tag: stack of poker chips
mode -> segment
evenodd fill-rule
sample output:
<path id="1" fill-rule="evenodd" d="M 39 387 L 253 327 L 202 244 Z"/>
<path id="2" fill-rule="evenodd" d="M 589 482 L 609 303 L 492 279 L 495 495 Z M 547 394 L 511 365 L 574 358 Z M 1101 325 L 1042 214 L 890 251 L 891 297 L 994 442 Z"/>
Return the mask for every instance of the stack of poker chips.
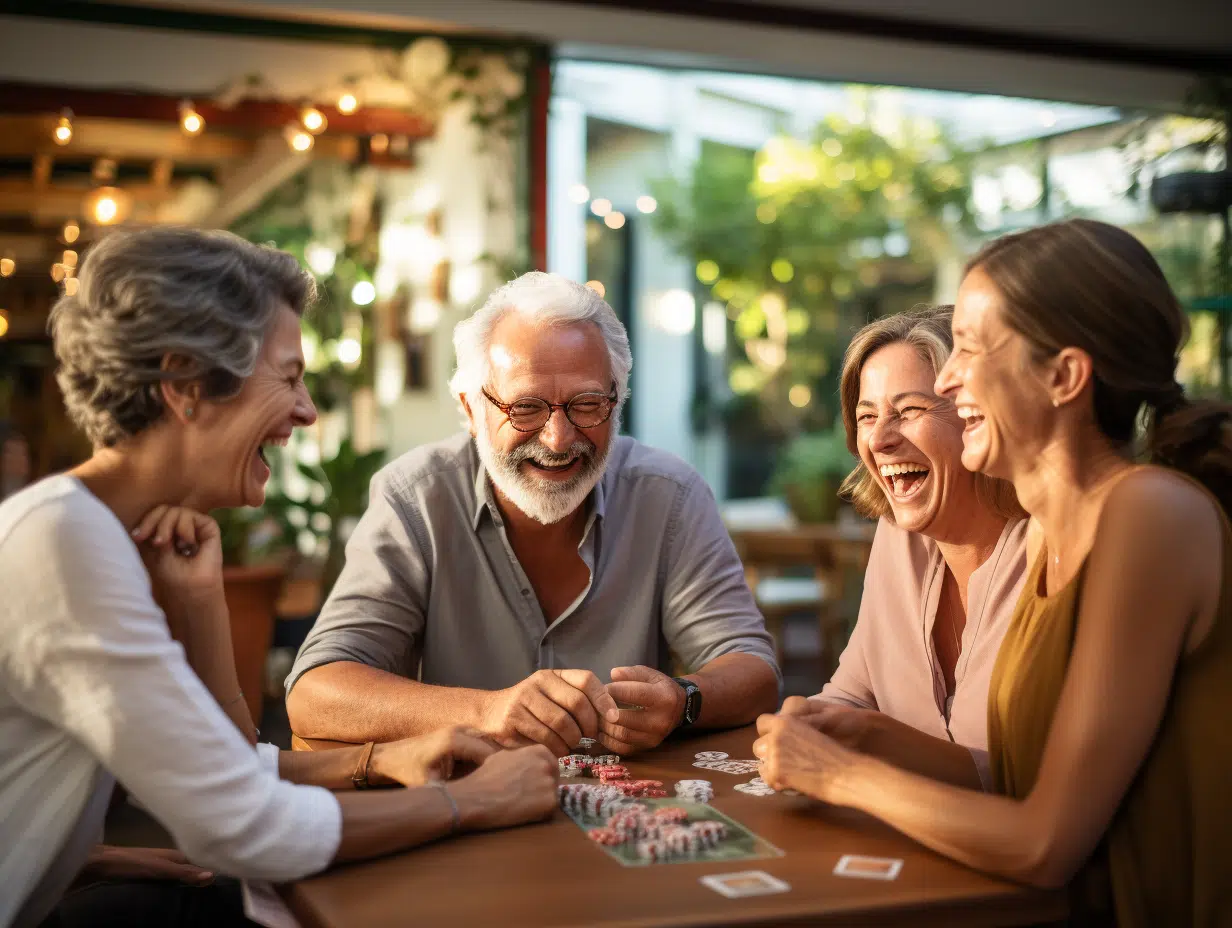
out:
<path id="1" fill-rule="evenodd" d="M 603 765 L 594 765 L 590 767 L 589 772 L 592 777 L 599 779 L 602 784 L 609 784 L 615 781 L 628 779 L 628 769 L 624 766 L 620 764 L 607 764 Z"/>
<path id="2" fill-rule="evenodd" d="M 625 804 L 626 798 L 622 792 L 610 786 L 583 784 L 560 784 L 558 788 L 558 804 L 562 810 L 571 815 L 583 814 L 593 817 L 604 818 L 620 805 Z"/>
<path id="3" fill-rule="evenodd" d="M 675 794 L 677 798 L 682 800 L 703 803 L 709 803 L 714 796 L 714 790 L 711 782 L 703 779 L 685 779 L 677 781 L 675 788 Z"/>
<path id="4" fill-rule="evenodd" d="M 606 846 L 632 844 L 640 857 L 655 862 L 715 847 L 726 835 L 726 826 L 721 822 L 708 820 L 691 823 L 687 821 L 688 810 L 677 807 L 666 807 L 652 812 L 639 802 L 623 807 L 616 807 L 607 818 L 605 826 L 589 830 L 588 835 L 591 840 Z"/>
<path id="5" fill-rule="evenodd" d="M 576 777 L 587 773 L 593 764 L 593 760 L 590 756 L 581 754 L 573 754 L 558 758 L 558 769 L 561 777 Z"/>
<path id="6" fill-rule="evenodd" d="M 620 791 L 624 796 L 632 798 L 659 798 L 666 797 L 667 793 L 662 789 L 663 781 L 647 779 L 618 779 L 610 781 L 607 785 Z"/>

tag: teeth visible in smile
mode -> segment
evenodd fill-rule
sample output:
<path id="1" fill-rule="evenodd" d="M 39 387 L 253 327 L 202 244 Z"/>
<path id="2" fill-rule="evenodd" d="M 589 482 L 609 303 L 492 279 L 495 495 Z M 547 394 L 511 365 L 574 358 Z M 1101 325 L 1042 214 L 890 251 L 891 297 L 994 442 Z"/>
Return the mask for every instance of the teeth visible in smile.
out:
<path id="1" fill-rule="evenodd" d="M 959 417 L 965 419 L 980 418 L 983 416 L 976 407 L 970 406 L 958 406 L 957 411 Z"/>
<path id="2" fill-rule="evenodd" d="M 920 464 L 908 463 L 904 464 L 881 465 L 878 472 L 884 477 L 888 477 L 911 473 L 928 473 L 929 467 Z"/>

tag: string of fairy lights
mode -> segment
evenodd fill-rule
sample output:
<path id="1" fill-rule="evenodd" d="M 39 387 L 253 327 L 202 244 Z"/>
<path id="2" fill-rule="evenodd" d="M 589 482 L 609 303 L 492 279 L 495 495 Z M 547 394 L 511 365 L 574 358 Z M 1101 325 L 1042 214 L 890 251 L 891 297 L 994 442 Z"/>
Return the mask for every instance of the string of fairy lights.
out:
<path id="1" fill-rule="evenodd" d="M 92 188 L 82 200 L 81 217 L 96 226 L 110 226 L 124 222 L 132 210 L 132 196 L 115 182 L 117 167 L 113 160 L 102 158 L 96 161 L 92 170 Z M 299 103 L 297 118 L 284 126 L 281 133 L 289 148 L 296 153 L 306 153 L 314 147 L 316 137 L 327 130 L 327 116 L 309 99 Z M 59 258 L 50 266 L 50 276 L 55 283 L 61 285 L 67 295 L 75 295 L 79 285 L 76 276 L 78 252 L 72 247 L 81 235 L 81 224 L 73 218 L 64 224 L 58 237 L 58 244 L 64 246 Z M 180 132 L 191 138 L 200 137 L 206 130 L 206 120 L 192 99 L 186 97 L 176 106 Z M 59 110 L 51 129 L 51 140 L 59 147 L 66 148 L 72 144 L 75 136 L 74 113 L 69 107 Z M 360 99 L 352 87 L 342 87 L 333 99 L 337 112 L 347 117 L 360 110 Z M 378 132 L 368 139 L 369 149 L 376 154 L 403 147 L 401 138 L 392 139 Z M 0 278 L 11 278 L 17 273 L 17 261 L 13 254 L 0 255 Z M 0 307 L 0 339 L 8 334 L 10 323 L 8 312 Z"/>

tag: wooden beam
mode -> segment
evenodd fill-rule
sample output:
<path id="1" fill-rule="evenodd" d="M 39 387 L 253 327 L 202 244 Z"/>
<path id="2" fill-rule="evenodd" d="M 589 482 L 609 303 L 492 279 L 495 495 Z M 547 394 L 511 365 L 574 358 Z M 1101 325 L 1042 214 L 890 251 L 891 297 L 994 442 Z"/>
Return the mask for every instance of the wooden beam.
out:
<path id="1" fill-rule="evenodd" d="M 73 117 L 73 138 L 67 146 L 56 145 L 51 135 L 59 117 L 51 115 L 0 115 L 0 157 L 19 157 L 34 154 L 72 158 L 108 157 L 114 160 L 152 160 L 163 156 L 179 163 L 215 163 L 249 156 L 253 148 L 253 140 L 219 132 L 208 132 L 196 137 L 187 136 L 176 126 L 132 120 Z"/>
<path id="2" fill-rule="evenodd" d="M 65 107 L 71 108 L 75 117 L 142 120 L 151 122 L 178 125 L 180 96 L 112 91 L 0 81 L 0 113 L 25 114 L 56 114 Z M 206 129 L 201 138 L 209 137 L 211 129 L 228 129 L 253 132 L 277 130 L 298 121 L 300 108 L 297 103 L 274 100 L 246 99 L 226 108 L 211 102 L 206 93 L 193 98 L 195 108 L 205 121 Z M 423 115 L 390 108 L 361 108 L 352 115 L 341 114 L 335 107 L 317 102 L 317 106 L 328 120 L 327 134 L 368 135 L 372 134 L 405 135 L 413 140 L 432 137 L 436 125 Z"/>
<path id="3" fill-rule="evenodd" d="M 291 150 L 280 134 L 270 134 L 258 143 L 253 155 L 248 161 L 225 173 L 220 179 L 219 199 L 213 209 L 199 223 L 211 228 L 227 228 L 237 219 L 257 206 L 271 193 L 305 168 L 313 158 L 313 153 L 301 153 Z"/>
<path id="4" fill-rule="evenodd" d="M 22 179 L 0 178 L 0 215 L 30 215 L 37 223 L 48 224 L 81 217 L 82 201 L 89 192 L 90 187 L 61 185 L 41 187 Z M 123 189 L 133 199 L 133 219 L 139 221 L 149 216 L 152 209 L 175 194 L 175 188 L 159 189 L 149 184 L 124 185 Z"/>

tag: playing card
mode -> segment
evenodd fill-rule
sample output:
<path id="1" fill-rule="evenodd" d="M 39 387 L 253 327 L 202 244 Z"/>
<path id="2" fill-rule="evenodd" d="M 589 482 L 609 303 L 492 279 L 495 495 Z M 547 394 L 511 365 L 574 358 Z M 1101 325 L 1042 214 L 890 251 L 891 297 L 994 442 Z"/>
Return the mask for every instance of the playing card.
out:
<path id="1" fill-rule="evenodd" d="M 693 766 L 703 769 L 712 770 L 736 775 L 740 775 L 757 772 L 759 768 L 757 764 L 746 761 L 718 760 L 703 760 L 694 762 Z"/>
<path id="2" fill-rule="evenodd" d="M 726 760 L 729 756 L 726 752 L 714 751 L 703 751 L 695 754 L 695 760 L 702 761 L 713 761 Z"/>
<path id="3" fill-rule="evenodd" d="M 904 862 L 900 859 L 883 858 L 855 855 L 844 855 L 838 862 L 833 873 L 840 876 L 869 879 L 888 880 L 896 879 Z"/>
<path id="4" fill-rule="evenodd" d="M 734 786 L 734 790 L 748 795 L 765 796 L 773 795 L 775 792 L 772 788 L 765 784 L 757 785 L 750 783 L 741 783 Z"/>
<path id="5" fill-rule="evenodd" d="M 786 892 L 791 888 L 789 884 L 763 871 L 744 871 L 734 873 L 714 874 L 701 877 L 700 881 L 709 888 L 728 898 L 737 898 Z"/>

